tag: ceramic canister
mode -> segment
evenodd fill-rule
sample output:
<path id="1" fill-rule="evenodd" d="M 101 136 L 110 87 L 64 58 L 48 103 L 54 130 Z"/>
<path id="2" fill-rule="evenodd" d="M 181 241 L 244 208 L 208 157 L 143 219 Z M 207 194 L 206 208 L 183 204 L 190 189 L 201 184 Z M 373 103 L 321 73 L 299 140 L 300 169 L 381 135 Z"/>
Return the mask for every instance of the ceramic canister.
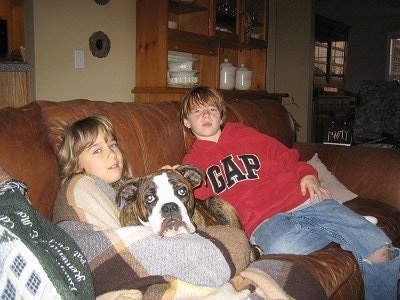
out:
<path id="1" fill-rule="evenodd" d="M 229 62 L 228 59 L 224 59 L 224 61 L 220 66 L 220 89 L 224 89 L 229 90 L 233 89 L 235 86 L 235 78 L 237 67 L 236 67 Z"/>
<path id="2" fill-rule="evenodd" d="M 246 68 L 244 64 L 241 64 L 241 67 L 237 69 L 235 81 L 235 89 L 238 90 L 249 90 L 251 86 L 252 76 L 252 71 L 247 68 Z"/>

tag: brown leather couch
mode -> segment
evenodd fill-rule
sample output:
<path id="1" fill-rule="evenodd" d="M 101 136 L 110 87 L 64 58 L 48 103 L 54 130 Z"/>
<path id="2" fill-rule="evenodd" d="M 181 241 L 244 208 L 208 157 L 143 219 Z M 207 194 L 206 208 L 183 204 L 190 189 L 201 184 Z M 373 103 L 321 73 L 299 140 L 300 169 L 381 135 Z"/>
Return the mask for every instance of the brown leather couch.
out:
<path id="1" fill-rule="evenodd" d="M 65 127 L 68 123 L 86 116 L 96 114 L 108 116 L 115 125 L 121 146 L 127 154 L 131 172 L 137 177 L 157 169 L 162 165 L 179 163 L 193 140 L 190 136 L 185 135 L 178 121 L 178 102 L 144 103 L 114 103 L 83 100 L 71 100 L 62 102 L 38 101 L 21 108 L 7 108 L 0 111 L 0 165 L 14 177 L 26 183 L 29 189 L 29 196 L 33 206 L 51 220 L 54 201 L 60 184 L 57 165 L 56 152 Z M 309 160 L 317 151 L 320 158 L 339 180 L 360 197 L 345 203 L 353 210 L 363 215 L 373 215 L 379 220 L 378 224 L 392 239 L 395 246 L 400 247 L 400 151 L 392 149 L 375 149 L 359 147 L 346 147 L 294 142 L 295 133 L 291 119 L 285 108 L 277 100 L 228 100 L 228 120 L 243 122 L 275 137 L 288 146 L 300 149 L 302 159 Z M 321 284 L 329 299 L 363 299 L 363 284 L 358 266 L 352 254 L 342 250 L 335 244 L 330 244 L 326 248 L 309 255 L 269 255 L 265 258 L 291 261 L 309 271 Z"/>

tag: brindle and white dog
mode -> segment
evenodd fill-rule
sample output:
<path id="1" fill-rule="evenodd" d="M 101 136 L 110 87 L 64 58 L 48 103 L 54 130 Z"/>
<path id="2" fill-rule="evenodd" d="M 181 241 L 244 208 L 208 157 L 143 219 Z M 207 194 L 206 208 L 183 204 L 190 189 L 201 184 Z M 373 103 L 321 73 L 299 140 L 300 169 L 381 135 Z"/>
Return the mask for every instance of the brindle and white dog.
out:
<path id="1" fill-rule="evenodd" d="M 199 186 L 205 179 L 205 173 L 194 166 L 188 165 L 181 165 L 173 169 L 161 169 L 156 172 L 140 178 L 132 178 L 125 181 L 119 189 L 117 200 L 125 202 L 120 214 L 120 221 L 122 226 L 137 225 L 141 225 L 150 226 L 154 232 L 161 237 L 168 237 L 183 233 L 195 233 L 196 227 L 216 225 L 228 225 L 236 227 L 242 230 L 244 229 L 235 209 L 229 203 L 218 197 L 211 197 L 204 201 L 201 201 L 194 198 L 193 189 Z M 251 246 L 250 260 L 252 261 L 256 259 L 260 256 L 261 250 L 255 246 Z"/>

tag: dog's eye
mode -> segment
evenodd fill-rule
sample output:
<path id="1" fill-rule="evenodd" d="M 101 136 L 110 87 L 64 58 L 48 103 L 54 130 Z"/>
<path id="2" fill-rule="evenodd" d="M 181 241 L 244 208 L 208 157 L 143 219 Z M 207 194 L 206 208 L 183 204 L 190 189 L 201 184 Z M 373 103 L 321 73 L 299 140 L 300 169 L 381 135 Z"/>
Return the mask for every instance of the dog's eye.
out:
<path id="1" fill-rule="evenodd" d="M 177 192 L 178 196 L 185 196 L 187 192 L 187 189 L 185 188 L 181 188 L 177 189 Z"/>
<path id="2" fill-rule="evenodd" d="M 146 199 L 147 203 L 151 203 L 155 201 L 156 199 L 156 197 L 154 195 L 150 194 L 146 196 Z"/>

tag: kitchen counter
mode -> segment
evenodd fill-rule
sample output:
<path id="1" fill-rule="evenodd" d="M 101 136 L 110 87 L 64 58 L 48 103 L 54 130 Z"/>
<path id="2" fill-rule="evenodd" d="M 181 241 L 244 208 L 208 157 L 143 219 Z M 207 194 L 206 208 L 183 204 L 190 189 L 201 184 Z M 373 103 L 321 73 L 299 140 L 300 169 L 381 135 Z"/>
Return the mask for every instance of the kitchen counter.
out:
<path id="1" fill-rule="evenodd" d="M 32 71 L 33 67 L 29 64 L 24 62 L 14 61 L 0 61 L 0 72 L 28 72 Z"/>
<path id="2" fill-rule="evenodd" d="M 29 81 L 30 73 L 33 69 L 32 65 L 23 62 L 7 60 L 8 61 L 0 61 L 0 108 L 11 106 L 15 106 L 15 107 L 24 105 L 30 102 L 30 98 Z"/>

